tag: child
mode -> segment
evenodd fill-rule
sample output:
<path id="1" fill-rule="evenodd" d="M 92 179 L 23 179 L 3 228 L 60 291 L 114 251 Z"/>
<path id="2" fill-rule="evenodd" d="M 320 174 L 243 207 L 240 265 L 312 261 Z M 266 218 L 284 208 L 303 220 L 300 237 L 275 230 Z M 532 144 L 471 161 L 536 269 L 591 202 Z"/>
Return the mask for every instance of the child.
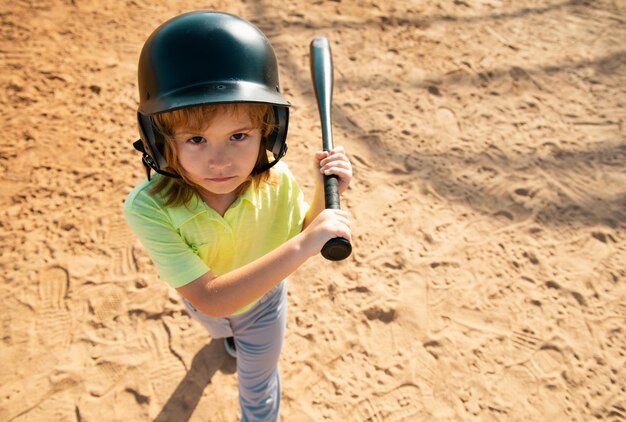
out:
<path id="1" fill-rule="evenodd" d="M 138 75 L 140 97 L 138 120 L 141 138 L 134 146 L 142 152 L 148 178 L 130 193 L 124 208 L 127 221 L 150 255 L 162 279 L 179 292 L 190 314 L 205 327 L 213 338 L 226 338 L 227 350 L 236 355 L 242 421 L 273 421 L 279 419 L 280 383 L 277 365 L 284 337 L 286 317 L 286 278 L 310 257 L 316 255 L 328 240 L 335 237 L 351 238 L 348 215 L 342 210 L 324 210 L 323 174 L 338 175 L 340 192 L 345 191 L 352 177 L 351 165 L 342 148 L 314 154 L 318 180 L 310 208 L 287 166 L 279 160 L 285 155 L 289 104 L 280 93 L 276 58 L 267 38 L 249 22 L 228 14 L 202 11 L 179 15 L 157 28 L 145 43 L 139 60 Z M 269 162 L 267 151 L 274 153 Z M 158 173 L 150 178 L 151 169 Z"/>

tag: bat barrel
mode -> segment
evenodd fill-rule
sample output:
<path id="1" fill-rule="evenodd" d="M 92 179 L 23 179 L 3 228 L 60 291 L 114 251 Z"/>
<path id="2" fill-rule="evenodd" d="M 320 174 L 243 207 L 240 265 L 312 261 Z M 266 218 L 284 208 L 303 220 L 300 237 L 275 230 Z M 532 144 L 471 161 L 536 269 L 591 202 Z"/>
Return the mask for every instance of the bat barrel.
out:
<path id="1" fill-rule="evenodd" d="M 322 129 L 323 151 L 329 151 L 333 148 L 332 125 L 331 127 L 332 115 L 333 75 L 333 67 L 330 46 L 327 38 L 323 37 L 315 37 L 311 43 L 310 47 L 311 71 L 314 89 L 320 115 Z"/>

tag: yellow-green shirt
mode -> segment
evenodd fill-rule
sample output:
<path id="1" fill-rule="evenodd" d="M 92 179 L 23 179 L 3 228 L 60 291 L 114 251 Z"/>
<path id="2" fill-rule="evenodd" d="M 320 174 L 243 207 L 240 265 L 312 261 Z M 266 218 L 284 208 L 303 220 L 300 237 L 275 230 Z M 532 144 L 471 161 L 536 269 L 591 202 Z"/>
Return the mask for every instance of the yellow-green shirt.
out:
<path id="1" fill-rule="evenodd" d="M 161 278 L 175 289 L 195 280 L 209 271 L 218 276 L 250 263 L 271 251 L 301 231 L 308 205 L 292 174 L 285 163 L 280 162 L 272 168 L 272 182 L 263 184 L 257 189 L 249 188 L 228 208 L 223 217 L 207 205 L 199 196 L 195 195 L 188 206 L 164 207 L 162 197 L 149 195 L 150 189 L 160 176 L 156 175 L 149 181 L 144 181 L 133 190 L 126 199 L 124 211 L 127 222 L 148 252 Z M 251 308 L 256 300 L 234 313 L 239 314 Z"/>

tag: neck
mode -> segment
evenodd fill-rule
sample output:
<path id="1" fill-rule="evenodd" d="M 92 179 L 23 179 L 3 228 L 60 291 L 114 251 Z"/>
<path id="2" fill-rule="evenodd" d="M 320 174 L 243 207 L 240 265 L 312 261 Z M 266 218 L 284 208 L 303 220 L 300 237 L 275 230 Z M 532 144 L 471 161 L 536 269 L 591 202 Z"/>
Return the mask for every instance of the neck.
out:
<path id="1" fill-rule="evenodd" d="M 238 196 L 235 191 L 227 194 L 215 194 L 208 192 L 204 191 L 200 192 L 200 196 L 207 205 L 223 216 L 230 206 L 234 203 Z"/>

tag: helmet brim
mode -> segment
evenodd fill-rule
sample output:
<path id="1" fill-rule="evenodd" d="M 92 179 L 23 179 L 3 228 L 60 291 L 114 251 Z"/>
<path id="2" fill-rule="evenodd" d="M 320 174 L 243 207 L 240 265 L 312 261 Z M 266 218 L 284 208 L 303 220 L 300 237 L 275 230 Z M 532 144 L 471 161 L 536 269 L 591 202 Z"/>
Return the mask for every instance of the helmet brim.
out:
<path id="1" fill-rule="evenodd" d="M 233 81 L 235 82 L 214 83 L 180 89 L 143 102 L 140 106 L 138 111 L 144 115 L 151 115 L 167 111 L 171 111 L 192 106 L 211 104 L 236 103 L 263 103 L 281 107 L 290 107 L 290 103 L 281 96 L 276 87 L 276 92 L 265 85 L 241 81 Z"/>

